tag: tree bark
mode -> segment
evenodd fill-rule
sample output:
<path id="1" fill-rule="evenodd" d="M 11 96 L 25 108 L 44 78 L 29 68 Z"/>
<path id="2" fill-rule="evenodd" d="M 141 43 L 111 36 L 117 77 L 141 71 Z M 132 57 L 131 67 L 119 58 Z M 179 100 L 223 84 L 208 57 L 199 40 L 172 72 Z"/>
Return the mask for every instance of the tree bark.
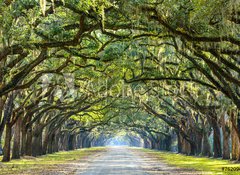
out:
<path id="1" fill-rule="evenodd" d="M 4 147 L 4 152 L 2 161 L 5 162 L 6 162 L 10 161 L 11 145 L 11 140 L 12 136 L 11 135 L 12 127 L 10 123 L 7 123 L 6 126 L 5 142 Z"/>
<path id="2" fill-rule="evenodd" d="M 73 143 L 74 135 L 70 135 L 68 139 L 68 150 L 73 150 L 74 148 Z"/>
<path id="3" fill-rule="evenodd" d="M 20 159 L 20 155 L 21 139 L 21 125 L 22 121 L 20 116 L 17 120 L 16 124 L 15 122 L 14 133 L 14 139 L 13 146 L 12 155 L 12 159 Z"/>
<path id="4" fill-rule="evenodd" d="M 203 156 L 207 156 L 208 157 L 212 156 L 211 151 L 211 147 L 208 139 L 208 135 L 207 131 L 203 131 L 202 145 L 201 152 L 202 157 Z"/>
<path id="5" fill-rule="evenodd" d="M 230 148 L 229 144 L 230 134 L 230 129 L 228 125 L 226 123 L 225 119 L 225 115 L 223 115 L 221 119 L 222 128 L 223 138 L 223 156 L 222 154 L 223 159 L 230 159 Z"/>
<path id="6" fill-rule="evenodd" d="M 194 151 L 195 153 L 193 154 L 200 155 L 201 154 L 202 146 L 203 134 L 202 130 L 201 132 L 196 131 L 195 134 L 195 139 L 194 139 L 196 143 L 196 149 L 195 147 L 196 151 Z M 194 135 L 193 136 L 194 138 Z"/>
<path id="7" fill-rule="evenodd" d="M 44 131 L 44 135 L 43 144 L 42 153 L 43 155 L 47 154 L 48 150 L 49 135 L 49 126 L 47 126 Z"/>
<path id="8" fill-rule="evenodd" d="M 42 155 L 42 133 L 36 133 L 38 134 L 34 134 L 32 138 L 32 156 L 34 156 L 34 157 Z"/>
<path id="9" fill-rule="evenodd" d="M 177 142 L 178 149 L 178 153 L 182 153 L 182 142 L 181 137 L 179 132 L 177 132 L 177 140 L 178 144 Z"/>
<path id="10" fill-rule="evenodd" d="M 54 152 L 53 148 L 53 144 L 55 135 L 53 133 L 49 133 L 48 144 L 47 149 L 47 153 L 51 154 L 52 153 Z"/>
<path id="11" fill-rule="evenodd" d="M 58 128 L 55 132 L 55 136 L 53 142 L 53 152 L 58 152 L 59 150 L 59 141 L 60 135 L 59 137 L 60 132 L 59 134 L 59 130 Z"/>
<path id="12" fill-rule="evenodd" d="M 69 149 L 68 145 L 69 135 L 67 132 L 64 132 L 62 138 L 63 136 L 62 140 L 63 138 L 62 143 L 63 150 L 67 151 Z M 82 146 L 82 145 L 81 144 L 81 146 Z"/>
<path id="13" fill-rule="evenodd" d="M 217 123 L 214 123 L 213 126 L 213 143 L 214 157 L 217 158 L 222 157 L 221 141 L 220 130 L 219 125 L 218 127 Z"/>
<path id="14" fill-rule="evenodd" d="M 11 134 L 12 130 L 11 120 L 13 108 L 14 106 L 13 102 L 15 94 L 12 93 L 9 97 L 4 109 L 4 117 L 3 115 L 5 122 L 6 120 L 6 127 L 5 131 L 6 130 L 4 147 L 3 156 L 3 160 L 1 161 L 6 162 L 10 161 L 11 144 L 11 140 L 12 136 Z"/>
<path id="15" fill-rule="evenodd" d="M 191 146 L 183 137 L 181 143 L 182 141 L 182 153 L 188 155 L 190 155 L 191 151 Z"/>
<path id="16" fill-rule="evenodd" d="M 239 159 L 240 149 L 239 151 L 240 144 L 238 135 L 237 131 L 238 133 L 236 126 L 237 128 L 236 122 L 237 124 L 237 119 L 236 114 L 232 111 L 230 115 L 231 115 L 231 132 L 232 148 L 232 158 L 230 159 L 234 160 L 238 160 Z"/>
<path id="17" fill-rule="evenodd" d="M 222 157 L 221 139 L 220 130 L 218 123 L 218 119 L 217 115 L 215 111 L 210 111 L 209 114 L 208 118 L 211 126 L 213 129 L 213 157 L 216 158 Z"/>
<path id="18" fill-rule="evenodd" d="M 21 139 L 21 156 L 24 156 L 26 153 L 26 143 L 27 137 L 26 124 L 22 122 L 21 129 L 22 136 Z"/>
<path id="19" fill-rule="evenodd" d="M 230 132 L 225 130 L 229 130 L 228 129 L 225 125 L 225 129 L 223 129 L 223 159 L 230 159 L 230 149 L 229 144 Z"/>
<path id="20" fill-rule="evenodd" d="M 27 131 L 26 147 L 26 155 L 31 156 L 32 154 L 32 130 L 28 128 Z"/>
<path id="21" fill-rule="evenodd" d="M 82 134 L 79 134 L 78 144 L 79 148 L 82 148 L 83 136 Z"/>
<path id="22" fill-rule="evenodd" d="M 237 134 L 238 146 L 237 149 L 238 147 L 237 161 L 240 161 L 240 141 L 239 137 L 240 129 L 240 116 L 238 112 L 237 117 L 237 133 L 236 131 Z"/>
<path id="23" fill-rule="evenodd" d="M 3 153 L 2 144 L 2 135 L 4 130 L 5 122 L 4 118 L 1 116 L 3 116 L 3 112 L 5 101 L 4 97 L 0 97 L 0 155 L 4 154 Z M 0 76 L 0 84 L 1 82 L 1 74 Z M 0 71 L 1 73 L 1 69 Z"/>
<path id="24" fill-rule="evenodd" d="M 231 136 L 232 144 L 232 158 L 230 159 L 235 160 L 239 159 L 238 158 L 239 151 L 238 146 L 239 148 L 239 142 L 236 131 L 232 128 Z"/>
<path id="25" fill-rule="evenodd" d="M 39 120 L 37 121 L 36 122 L 36 123 L 33 128 L 32 135 L 32 156 L 34 156 L 34 157 L 42 155 L 42 151 L 43 147 L 42 142 L 42 137 L 43 127 Z"/>
<path id="26" fill-rule="evenodd" d="M 171 144 L 172 140 L 171 136 L 169 136 L 165 138 L 164 141 L 166 146 L 165 147 L 166 151 L 170 151 L 171 149 Z"/>

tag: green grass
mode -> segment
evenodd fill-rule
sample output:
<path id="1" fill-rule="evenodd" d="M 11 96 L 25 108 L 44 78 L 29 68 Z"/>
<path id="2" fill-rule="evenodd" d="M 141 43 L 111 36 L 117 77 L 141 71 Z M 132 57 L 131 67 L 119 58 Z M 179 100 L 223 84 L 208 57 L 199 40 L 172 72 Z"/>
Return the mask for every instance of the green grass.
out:
<path id="1" fill-rule="evenodd" d="M 229 172 L 231 171 L 225 172 L 222 171 L 222 167 L 239 167 L 240 169 L 240 164 L 236 163 L 234 163 L 228 160 L 224 160 L 211 158 L 202 157 L 188 156 L 185 155 L 168 152 L 163 152 L 154 150 L 144 149 L 143 150 L 144 152 L 158 158 L 163 161 L 171 165 L 174 165 L 178 167 L 185 168 L 194 169 L 200 171 L 202 171 L 204 175 L 205 174 L 209 173 L 214 174 L 240 174 L 240 172 L 231 172 L 233 173 Z"/>
<path id="2" fill-rule="evenodd" d="M 16 160 L 11 160 L 10 162 L 4 163 L 0 162 L 0 174 L 15 174 L 23 172 L 27 170 L 28 171 L 38 171 L 42 169 L 46 169 L 54 167 L 55 165 L 62 164 L 70 162 L 77 160 L 80 160 L 86 158 L 91 155 L 95 153 L 100 152 L 105 150 L 105 148 L 101 147 L 92 147 L 94 148 L 80 149 L 81 150 L 67 151 L 59 152 L 42 156 L 36 158 L 32 157 L 28 157 Z"/>

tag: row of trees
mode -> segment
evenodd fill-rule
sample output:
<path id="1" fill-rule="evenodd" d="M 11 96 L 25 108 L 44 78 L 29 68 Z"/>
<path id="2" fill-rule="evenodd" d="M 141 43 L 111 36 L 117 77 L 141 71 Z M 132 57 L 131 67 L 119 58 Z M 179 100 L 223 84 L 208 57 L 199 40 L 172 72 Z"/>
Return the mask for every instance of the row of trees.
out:
<path id="1" fill-rule="evenodd" d="M 240 7 L 238 1 L 215 0 L 209 3 L 205 0 L 164 1 L 146 0 L 117 1 L 107 0 L 98 1 L 58 0 L 35 0 L 9 1 L 1 0 L 0 5 L 1 42 L 0 57 L 0 148 L 4 144 L 3 161 L 9 161 L 12 153 L 12 158 L 18 158 L 25 155 L 37 156 L 62 150 L 71 150 L 77 148 L 102 145 L 120 131 L 125 131 L 131 145 L 140 145 L 142 139 L 145 147 L 170 151 L 176 137 L 178 145 L 178 152 L 190 155 L 212 156 L 236 160 L 240 160 L 240 118 L 239 114 L 240 102 L 240 68 L 239 57 L 240 35 L 239 21 Z"/>
<path id="2" fill-rule="evenodd" d="M 160 71 L 155 68 L 157 73 L 153 74 L 154 65 L 149 64 L 152 68 L 150 72 L 146 70 L 144 74 L 139 77 L 133 77 L 130 82 L 141 80 L 146 81 L 154 81 L 167 80 L 167 85 L 162 83 L 156 84 L 153 89 L 153 93 L 162 101 L 161 109 L 165 109 L 166 116 L 159 114 L 154 105 L 148 104 L 143 104 L 150 113 L 159 117 L 177 130 L 179 147 L 180 152 L 188 154 L 199 154 L 210 157 L 211 153 L 208 138 L 211 133 L 213 134 L 213 156 L 228 159 L 230 158 L 230 149 L 229 145 L 231 136 L 232 158 L 239 160 L 239 75 L 239 32 L 238 13 L 239 9 L 235 9 L 235 2 L 216 1 L 212 5 L 205 1 L 201 2 L 207 6 L 202 6 L 198 9 L 198 3 L 186 1 L 187 6 L 176 2 L 177 8 L 171 8 L 167 2 L 162 2 L 167 9 L 161 9 L 160 5 L 143 7 L 143 11 L 151 14 L 149 18 L 157 22 L 167 30 L 169 35 L 161 39 L 160 43 L 156 44 L 159 39 L 153 43 L 154 48 L 149 48 L 151 55 L 158 60 Z M 162 45 L 158 53 L 154 53 L 153 49 Z M 170 11 L 169 16 L 164 16 L 165 10 Z M 182 24 L 176 24 L 181 20 Z M 215 21 L 212 25 L 213 20 Z"/>

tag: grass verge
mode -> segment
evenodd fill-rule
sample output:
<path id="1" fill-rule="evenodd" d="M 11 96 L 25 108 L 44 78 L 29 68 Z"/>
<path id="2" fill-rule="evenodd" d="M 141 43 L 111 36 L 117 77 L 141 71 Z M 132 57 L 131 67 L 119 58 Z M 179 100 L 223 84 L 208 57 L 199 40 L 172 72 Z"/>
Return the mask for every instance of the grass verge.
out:
<path id="1" fill-rule="evenodd" d="M 228 160 L 224 160 L 211 158 L 201 157 L 191 156 L 187 156 L 182 154 L 178 154 L 169 152 L 164 152 L 153 150 L 147 149 L 143 149 L 144 152 L 151 156 L 153 156 L 157 158 L 162 161 L 166 162 L 167 164 L 176 166 L 181 168 L 185 168 L 194 169 L 198 171 L 200 171 L 204 174 L 240 174 L 240 171 L 230 171 L 233 170 L 240 169 L 240 164 L 238 163 L 234 163 Z M 225 168 L 223 172 L 223 167 Z"/>
<path id="2" fill-rule="evenodd" d="M 80 150 L 69 151 L 57 152 L 57 153 L 40 156 L 35 158 L 36 157 L 24 157 L 20 159 L 16 160 L 11 160 L 10 162 L 4 163 L 0 162 L 0 174 L 31 174 L 34 172 L 38 172 L 44 170 L 44 171 L 49 169 L 49 170 L 58 168 L 57 166 L 61 164 L 65 164 L 73 162 L 79 160 L 83 159 L 87 159 L 87 157 L 97 153 L 103 151 L 107 148 L 99 147 L 92 147 L 94 148 L 78 149 Z"/>

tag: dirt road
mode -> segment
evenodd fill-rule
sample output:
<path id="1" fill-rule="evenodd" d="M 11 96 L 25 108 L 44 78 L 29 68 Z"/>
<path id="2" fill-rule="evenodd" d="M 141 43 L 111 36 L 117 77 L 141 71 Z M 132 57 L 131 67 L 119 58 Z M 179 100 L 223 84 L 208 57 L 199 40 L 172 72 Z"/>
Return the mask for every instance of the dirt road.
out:
<path id="1" fill-rule="evenodd" d="M 163 174 L 197 174 L 197 172 L 189 170 L 182 169 L 170 166 L 165 163 L 160 161 L 155 158 L 151 157 L 139 149 L 135 148 L 134 149 L 126 147 L 109 147 L 106 152 L 103 153 L 94 158 L 82 172 L 76 172 L 76 174 L 83 175 L 140 175 Z"/>

